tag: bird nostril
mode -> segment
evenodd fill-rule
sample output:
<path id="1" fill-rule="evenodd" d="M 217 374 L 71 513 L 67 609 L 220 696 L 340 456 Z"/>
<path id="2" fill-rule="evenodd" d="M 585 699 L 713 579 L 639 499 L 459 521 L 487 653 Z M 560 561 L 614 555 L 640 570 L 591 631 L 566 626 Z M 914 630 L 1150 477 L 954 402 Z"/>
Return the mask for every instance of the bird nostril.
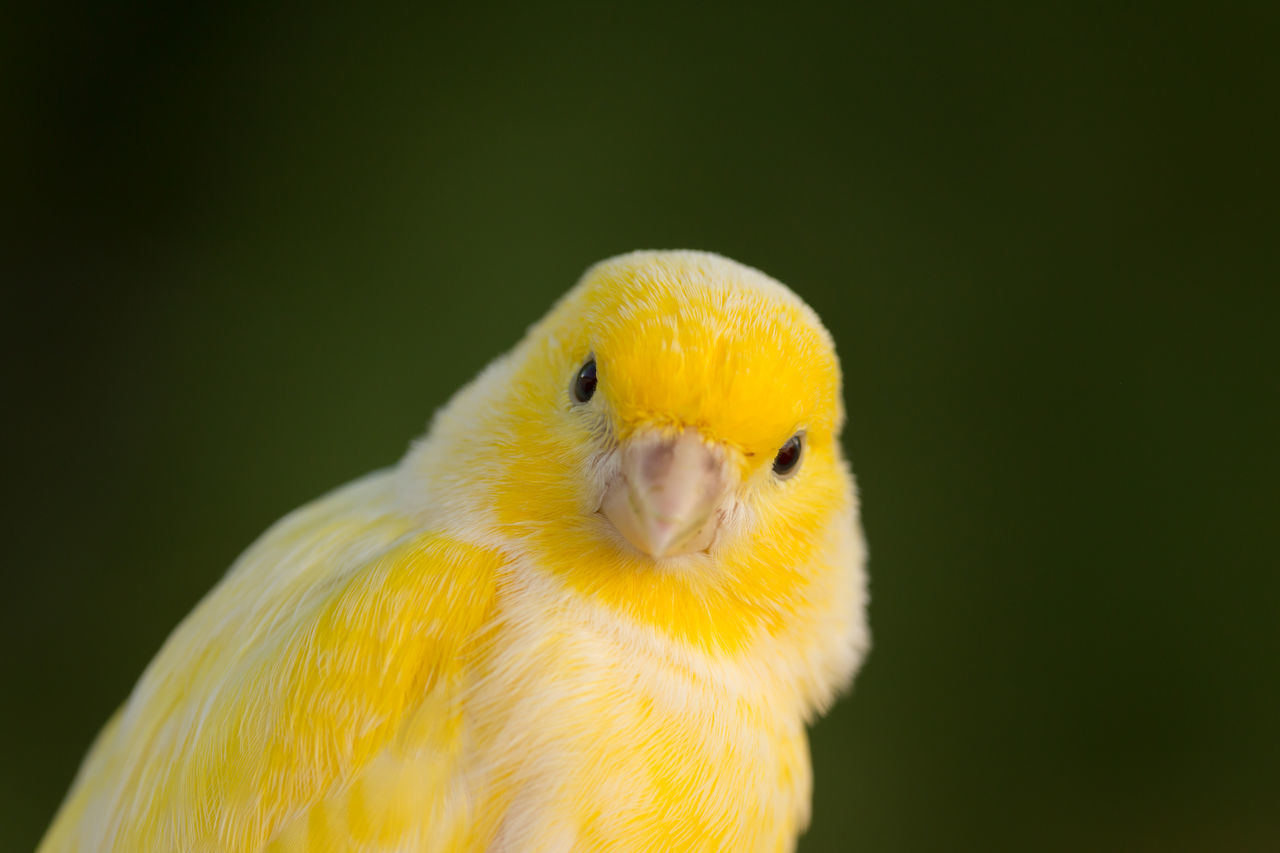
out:
<path id="1" fill-rule="evenodd" d="M 647 481 L 660 479 L 670 468 L 674 457 L 674 447 L 669 443 L 664 442 L 649 450 L 641 455 L 641 472 Z"/>

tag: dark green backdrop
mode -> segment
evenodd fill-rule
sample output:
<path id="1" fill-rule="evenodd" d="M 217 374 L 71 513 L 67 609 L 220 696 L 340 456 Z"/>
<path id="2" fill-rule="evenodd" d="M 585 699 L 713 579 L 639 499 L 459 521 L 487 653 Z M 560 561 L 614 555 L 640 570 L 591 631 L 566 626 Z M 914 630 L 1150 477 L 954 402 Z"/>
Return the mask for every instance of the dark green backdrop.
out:
<path id="1" fill-rule="evenodd" d="M 703 8 L 452 4 L 428 10 L 336 11 L 309 4 L 233 10 L 133 2 L 100 9 L 50 4 L 2 28 L 0 85 L 11 120 L 3 134 L 6 468 L 0 848 L 30 849 L 47 823 L 91 738 L 173 627 L 256 534 L 287 510 L 350 478 L 395 461 L 444 398 L 518 337 L 591 261 L 635 247 L 712 248 L 776 275 L 812 303 L 833 331 L 845 363 L 849 450 L 862 486 L 872 556 L 874 652 L 854 691 L 813 733 L 817 802 L 804 851 L 1212 851 L 1280 849 L 1280 570 L 1275 540 L 1280 469 L 1274 139 L 1276 43 L 1265 6 L 912 4 Z"/>

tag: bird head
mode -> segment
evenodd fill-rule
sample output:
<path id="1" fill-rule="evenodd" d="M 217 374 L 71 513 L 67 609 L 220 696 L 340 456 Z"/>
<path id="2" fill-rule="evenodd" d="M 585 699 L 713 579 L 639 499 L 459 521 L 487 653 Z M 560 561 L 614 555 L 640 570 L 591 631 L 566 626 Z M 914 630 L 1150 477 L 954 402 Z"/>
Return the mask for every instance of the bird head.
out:
<path id="1" fill-rule="evenodd" d="M 654 585 L 707 583 L 723 592 L 732 573 L 739 599 L 751 598 L 746 586 L 767 584 L 831 547 L 831 525 L 855 538 L 852 482 L 837 441 L 843 420 L 840 371 L 831 338 L 813 311 L 783 285 L 755 270 L 716 255 L 698 252 L 635 252 L 594 265 L 511 352 L 456 398 L 438 418 L 426 446 L 437 463 L 428 480 L 447 480 L 460 517 L 485 518 L 504 545 L 536 551 L 539 561 L 594 593 L 644 598 Z M 757 590 L 760 600 L 789 594 L 776 586 Z"/>

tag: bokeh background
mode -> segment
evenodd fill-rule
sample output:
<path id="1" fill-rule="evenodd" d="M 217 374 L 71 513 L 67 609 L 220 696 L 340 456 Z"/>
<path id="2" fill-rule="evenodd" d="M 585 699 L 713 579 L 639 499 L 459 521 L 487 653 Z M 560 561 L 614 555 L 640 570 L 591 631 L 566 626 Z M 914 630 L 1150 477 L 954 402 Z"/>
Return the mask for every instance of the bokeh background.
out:
<path id="1" fill-rule="evenodd" d="M 395 462 L 438 404 L 515 339 L 593 260 L 634 248 L 705 247 L 762 268 L 796 288 L 832 328 L 846 368 L 847 444 L 862 486 L 872 558 L 874 651 L 853 694 L 813 731 L 817 802 L 803 851 L 1255 851 L 1280 849 L 1280 562 L 1277 557 L 1280 408 L 1275 167 L 1276 39 L 1268 4 L 733 4 L 381 6 L 164 4 L 142 0 L 97 6 L 50 4 L 13 15 L 0 34 L 3 136 L 5 485 L 0 849 L 33 847 L 93 736 L 170 631 L 247 543 L 281 514 L 347 479 Z"/>

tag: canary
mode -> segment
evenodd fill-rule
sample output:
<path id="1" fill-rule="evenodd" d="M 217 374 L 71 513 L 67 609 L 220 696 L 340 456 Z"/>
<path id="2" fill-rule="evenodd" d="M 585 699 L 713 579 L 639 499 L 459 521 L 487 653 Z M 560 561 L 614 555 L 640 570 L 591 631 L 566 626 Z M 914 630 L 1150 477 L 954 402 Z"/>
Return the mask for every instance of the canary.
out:
<path id="1" fill-rule="evenodd" d="M 865 553 L 853 478 L 838 441 L 844 418 L 840 369 L 831 338 L 814 312 L 787 288 L 756 270 L 708 252 L 635 252 L 592 267 L 517 344 L 447 402 L 398 466 L 366 476 L 284 517 L 253 544 L 171 636 L 95 741 L 40 850 L 360 850 L 364 851 L 791 850 L 809 822 L 812 774 L 805 727 L 850 683 L 867 650 Z"/>

